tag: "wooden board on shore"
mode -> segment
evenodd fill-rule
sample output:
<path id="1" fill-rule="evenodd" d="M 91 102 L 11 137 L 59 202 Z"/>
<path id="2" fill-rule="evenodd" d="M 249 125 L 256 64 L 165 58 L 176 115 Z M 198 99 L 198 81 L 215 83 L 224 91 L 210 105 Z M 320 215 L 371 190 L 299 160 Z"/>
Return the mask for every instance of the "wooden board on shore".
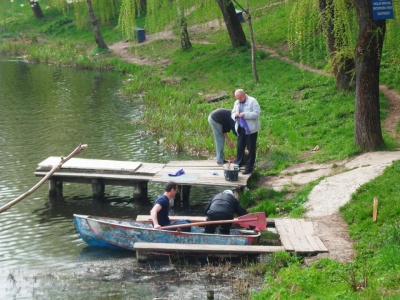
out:
<path id="1" fill-rule="evenodd" d="M 311 220 L 297 219 L 284 218 L 282 219 L 275 219 L 275 227 L 280 237 L 281 242 L 284 247 L 286 251 L 302 254 L 310 253 L 309 254 L 315 253 L 328 252 L 328 250 L 316 234 L 315 235 L 313 224 Z"/>

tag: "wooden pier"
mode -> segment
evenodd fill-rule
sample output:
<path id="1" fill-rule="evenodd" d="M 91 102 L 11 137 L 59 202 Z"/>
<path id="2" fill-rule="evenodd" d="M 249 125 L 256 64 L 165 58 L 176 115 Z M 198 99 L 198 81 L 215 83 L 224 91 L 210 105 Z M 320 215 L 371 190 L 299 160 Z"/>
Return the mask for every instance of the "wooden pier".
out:
<path id="1" fill-rule="evenodd" d="M 58 197 L 62 195 L 62 186 L 63 182 L 91 184 L 94 197 L 103 197 L 106 185 L 128 186 L 132 186 L 134 196 L 147 196 L 148 183 L 166 183 L 169 181 L 176 181 L 181 187 L 181 199 L 176 199 L 188 202 L 189 199 L 191 186 L 219 186 L 229 188 L 234 190 L 238 193 L 245 187 L 250 176 L 239 173 L 237 181 L 229 181 L 225 180 L 223 167 L 211 160 L 181 161 L 172 161 L 166 164 L 125 161 L 104 160 L 94 159 L 72 158 L 53 174 L 49 181 L 49 195 Z M 59 164 L 60 157 L 49 157 L 43 161 L 40 162 L 34 174 L 43 178 L 50 171 L 53 166 Z M 185 173 L 179 176 L 169 176 L 169 173 L 174 173 L 182 168 Z"/>
<path id="2" fill-rule="evenodd" d="M 187 244 L 148 243 L 135 243 L 134 247 L 136 251 L 138 261 L 145 261 L 150 257 L 156 256 L 161 254 L 172 255 L 182 254 L 223 257 L 235 257 L 245 255 L 259 255 L 281 251 L 285 251 L 302 255 L 315 255 L 319 253 L 328 252 L 328 250 L 314 231 L 314 226 L 312 221 L 304 219 L 277 218 L 277 219 L 267 219 L 268 226 L 275 228 L 279 237 L 281 244 L 280 246 L 246 245 L 242 246 L 234 245 L 209 245 Z M 206 217 L 171 216 L 171 220 L 180 219 L 189 219 L 193 222 L 198 222 L 205 221 Z M 150 220 L 150 215 L 139 215 L 136 220 L 141 222 Z"/>

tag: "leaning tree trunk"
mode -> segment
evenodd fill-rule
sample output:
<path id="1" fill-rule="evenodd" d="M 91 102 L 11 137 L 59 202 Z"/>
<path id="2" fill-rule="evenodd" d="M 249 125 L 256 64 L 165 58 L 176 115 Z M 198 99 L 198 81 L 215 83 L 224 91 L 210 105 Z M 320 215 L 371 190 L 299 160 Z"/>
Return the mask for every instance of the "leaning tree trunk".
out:
<path id="1" fill-rule="evenodd" d="M 336 38 L 334 32 L 335 32 L 334 15 L 334 0 L 319 0 L 319 9 L 321 16 L 322 25 L 326 36 L 328 49 L 330 57 L 331 62 L 333 67 L 333 73 L 336 81 L 336 85 L 339 90 L 350 91 L 355 90 L 355 82 L 353 79 L 354 70 L 355 66 L 355 62 L 353 57 L 339 57 L 336 55 L 337 47 L 348 46 L 345 45 L 343 39 L 339 42 Z M 341 43 L 339 45 L 336 43 Z"/>
<path id="2" fill-rule="evenodd" d="M 234 5 L 233 5 L 232 1 L 222 0 L 215 0 L 217 1 L 223 15 L 224 21 L 228 31 L 232 45 L 235 48 L 245 46 L 247 42 L 244 32 L 238 17 L 237 17 Z"/>
<path id="3" fill-rule="evenodd" d="M 106 49 L 108 49 L 108 47 L 104 41 L 101 34 L 99 26 L 99 22 L 96 17 L 94 13 L 92 4 L 91 0 L 86 0 L 87 5 L 89 14 L 89 16 L 93 29 L 95 37 L 95 40 L 99 48 Z"/>
<path id="4" fill-rule="evenodd" d="M 31 6 L 33 13 L 35 17 L 35 18 L 39 19 L 44 17 L 44 15 L 39 4 L 37 0 L 28 0 L 30 6 Z"/>
<path id="5" fill-rule="evenodd" d="M 382 147 L 384 143 L 381 130 L 380 117 L 379 90 L 379 81 L 380 63 L 386 26 L 386 20 L 373 20 L 372 15 L 372 4 L 371 0 L 354 0 L 358 18 L 359 29 L 358 40 L 355 50 L 356 78 L 356 90 L 355 121 L 355 144 L 360 147 L 362 151 L 372 151 Z"/>

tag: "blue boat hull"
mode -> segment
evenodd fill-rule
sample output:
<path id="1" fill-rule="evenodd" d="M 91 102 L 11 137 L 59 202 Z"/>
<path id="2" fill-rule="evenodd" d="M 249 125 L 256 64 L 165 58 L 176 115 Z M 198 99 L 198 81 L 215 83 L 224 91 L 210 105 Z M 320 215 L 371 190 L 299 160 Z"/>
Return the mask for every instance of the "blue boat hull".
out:
<path id="1" fill-rule="evenodd" d="M 192 226 L 192 232 L 187 232 L 160 230 L 153 229 L 151 225 L 134 221 L 82 215 L 74 214 L 74 224 L 80 236 L 84 242 L 91 246 L 106 247 L 117 249 L 122 249 L 135 250 L 133 245 L 137 242 L 174 243 L 195 244 L 239 245 L 249 245 L 258 243 L 260 233 L 248 230 L 240 230 L 232 229 L 230 235 L 210 234 L 205 234 L 203 228 Z"/>

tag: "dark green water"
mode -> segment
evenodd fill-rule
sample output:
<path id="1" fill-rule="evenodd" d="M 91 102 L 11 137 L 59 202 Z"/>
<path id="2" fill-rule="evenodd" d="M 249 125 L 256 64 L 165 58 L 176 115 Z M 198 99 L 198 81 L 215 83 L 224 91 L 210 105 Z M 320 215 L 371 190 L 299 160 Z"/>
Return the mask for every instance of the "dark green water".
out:
<path id="1" fill-rule="evenodd" d="M 45 183 L 39 190 L 0 215 L 0 299 L 153 299 L 157 297 L 165 299 L 205 299 L 207 282 L 198 275 L 185 274 L 167 261 L 144 266 L 137 263 L 133 253 L 90 248 L 83 243 L 76 232 L 72 222 L 73 213 L 135 218 L 139 214 L 148 214 L 153 200 L 164 190 L 162 185 L 149 185 L 149 199 L 133 200 L 131 188 L 106 186 L 106 196 L 104 201 L 93 201 L 91 185 L 64 184 L 64 200 L 51 202 L 48 197 L 48 187 Z M 24 193 L 40 180 L 33 174 L 38 163 L 50 156 L 66 156 L 80 144 L 88 144 L 89 148 L 77 157 L 164 163 L 170 160 L 197 159 L 185 154 L 169 153 L 157 144 L 154 136 L 142 134 L 146 129 L 135 125 L 143 109 L 139 100 L 123 98 L 118 92 L 123 80 L 120 75 L 108 72 L 77 70 L 41 64 L 32 64 L 0 57 L 0 207 Z M 172 211 L 172 214 L 201 215 L 206 203 L 219 189 L 193 188 L 190 208 Z M 221 290 L 219 299 L 229 299 L 229 295 Z"/>

